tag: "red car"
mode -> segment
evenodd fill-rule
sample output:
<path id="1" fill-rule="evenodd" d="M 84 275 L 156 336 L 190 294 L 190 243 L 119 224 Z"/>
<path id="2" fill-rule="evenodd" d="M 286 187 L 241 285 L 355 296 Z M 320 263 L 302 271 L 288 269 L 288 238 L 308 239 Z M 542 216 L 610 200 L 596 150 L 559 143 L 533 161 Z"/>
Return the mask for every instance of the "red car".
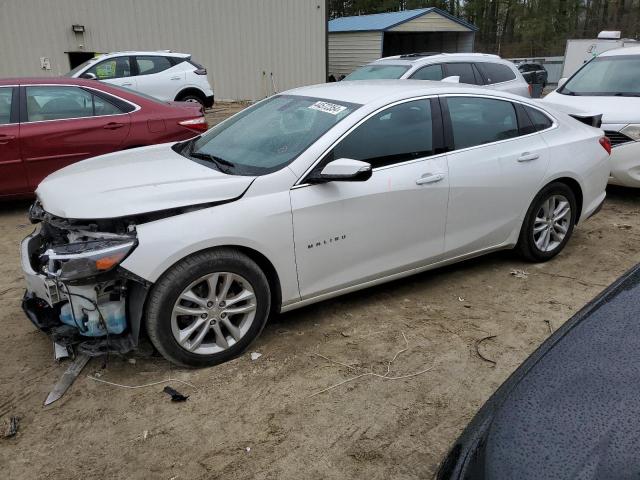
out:
<path id="1" fill-rule="evenodd" d="M 38 184 L 49 174 L 67 165 L 87 158 L 120 150 L 160 143 L 184 140 L 206 131 L 207 123 L 200 105 L 192 103 L 164 102 L 118 87 L 92 80 L 64 78 L 19 78 L 0 81 L 0 199 L 31 196 Z"/>

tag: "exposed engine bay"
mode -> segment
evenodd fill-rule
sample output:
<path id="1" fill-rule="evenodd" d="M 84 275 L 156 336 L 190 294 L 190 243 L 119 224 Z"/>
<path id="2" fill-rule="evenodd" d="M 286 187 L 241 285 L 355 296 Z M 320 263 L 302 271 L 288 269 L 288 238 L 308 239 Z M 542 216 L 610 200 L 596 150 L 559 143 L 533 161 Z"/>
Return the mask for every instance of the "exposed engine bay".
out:
<path id="1" fill-rule="evenodd" d="M 137 245 L 135 219 L 69 220 L 46 213 L 37 201 L 30 209 L 30 221 L 38 225 L 35 232 L 24 240 L 22 246 L 22 261 L 28 288 L 23 301 L 23 308 L 33 323 L 39 328 L 52 336 L 55 342 L 68 346 L 76 346 L 80 352 L 95 356 L 106 353 L 125 353 L 137 346 L 142 307 L 148 286 L 145 281 L 118 266 Z"/>

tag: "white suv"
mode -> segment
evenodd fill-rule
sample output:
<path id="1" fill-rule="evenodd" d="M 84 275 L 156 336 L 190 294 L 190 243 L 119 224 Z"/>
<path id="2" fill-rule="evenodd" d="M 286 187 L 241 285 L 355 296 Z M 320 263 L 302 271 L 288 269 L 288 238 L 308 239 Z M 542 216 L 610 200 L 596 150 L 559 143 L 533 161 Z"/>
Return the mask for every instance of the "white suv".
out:
<path id="1" fill-rule="evenodd" d="M 448 77 L 459 77 L 460 83 L 482 86 L 527 97 L 531 96 L 530 86 L 513 63 L 502 59 L 497 55 L 477 53 L 416 53 L 382 58 L 360 68 L 345 77 L 344 81 L 383 79 L 441 80 Z"/>
<path id="2" fill-rule="evenodd" d="M 176 101 L 199 102 L 205 107 L 212 107 L 214 100 L 214 92 L 208 81 L 206 68 L 193 61 L 190 54 L 163 51 L 159 52 L 150 52 L 132 51 L 130 52 L 117 52 L 101 55 L 87 61 L 70 71 L 66 76 L 77 78 L 95 79 L 141 92 L 164 101 Z"/>

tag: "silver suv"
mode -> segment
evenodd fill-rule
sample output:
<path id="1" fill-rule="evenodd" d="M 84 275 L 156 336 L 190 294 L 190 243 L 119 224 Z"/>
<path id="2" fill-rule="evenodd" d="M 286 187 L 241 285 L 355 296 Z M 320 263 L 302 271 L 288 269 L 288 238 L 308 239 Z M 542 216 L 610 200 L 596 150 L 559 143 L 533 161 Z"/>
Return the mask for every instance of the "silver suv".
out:
<path id="1" fill-rule="evenodd" d="M 380 79 L 399 79 L 432 80 L 438 81 L 448 77 L 459 77 L 459 83 L 478 85 L 527 97 L 531 96 L 530 87 L 514 64 L 495 55 L 478 53 L 415 53 L 411 54 L 382 58 L 357 69 L 345 78 L 344 81 Z"/>

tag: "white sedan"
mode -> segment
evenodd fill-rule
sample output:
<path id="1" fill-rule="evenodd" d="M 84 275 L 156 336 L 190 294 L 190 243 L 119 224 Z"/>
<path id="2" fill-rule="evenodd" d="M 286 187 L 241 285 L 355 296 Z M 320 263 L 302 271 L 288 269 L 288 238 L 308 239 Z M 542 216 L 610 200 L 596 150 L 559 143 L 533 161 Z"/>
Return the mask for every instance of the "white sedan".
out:
<path id="1" fill-rule="evenodd" d="M 569 79 L 561 79 L 557 90 L 547 95 L 543 101 L 576 111 L 584 109 L 602 113 L 602 128 L 610 139 L 613 147 L 611 158 L 611 175 L 608 183 L 630 187 L 640 188 L 640 97 L 640 47 L 630 47 L 606 51 L 588 62 Z"/>
<path id="2" fill-rule="evenodd" d="M 528 261 L 549 261 L 567 244 L 575 225 L 593 215 L 604 200 L 609 168 L 609 144 L 601 131 L 522 97 L 457 84 L 406 81 L 339 82 L 301 88 L 265 99 L 190 141 L 120 152 L 77 163 L 49 176 L 37 189 L 38 200 L 29 212 L 38 229 L 22 243 L 22 263 L 28 287 L 22 306 L 34 324 L 83 349 L 124 351 L 136 346 L 142 326 L 159 352 L 176 364 L 190 366 L 214 365 L 240 353 L 256 338 L 271 315 L 495 250 L 516 248 Z"/>

